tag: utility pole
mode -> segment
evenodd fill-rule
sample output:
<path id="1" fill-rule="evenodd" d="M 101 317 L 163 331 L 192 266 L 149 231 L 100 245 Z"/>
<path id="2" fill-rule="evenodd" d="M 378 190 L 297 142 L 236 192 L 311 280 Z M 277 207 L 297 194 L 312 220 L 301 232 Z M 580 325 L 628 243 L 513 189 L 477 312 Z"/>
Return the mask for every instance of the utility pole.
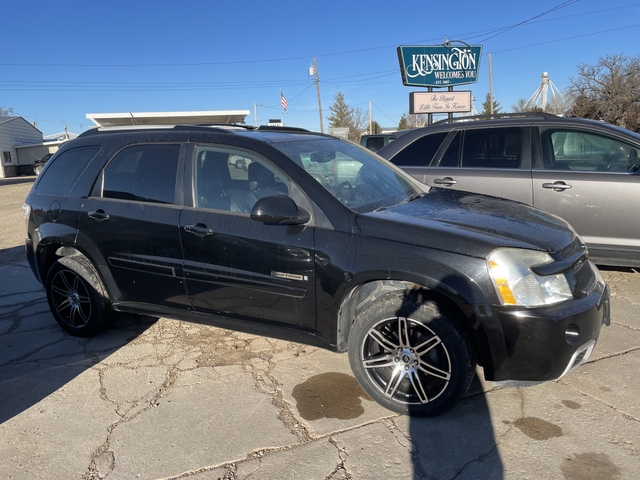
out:
<path id="1" fill-rule="evenodd" d="M 314 57 L 313 72 L 315 76 L 315 82 L 317 89 L 318 105 L 320 121 L 320 132 L 323 133 L 323 121 L 321 101 L 320 88 L 319 74 L 318 73 L 316 57 Z"/>
<path id="2" fill-rule="evenodd" d="M 490 114 L 493 115 L 494 113 L 494 104 L 493 95 L 492 74 L 492 58 L 491 53 L 488 54 L 489 76 L 489 86 L 490 90 L 489 92 Z"/>
<path id="3" fill-rule="evenodd" d="M 373 134 L 372 115 L 372 102 L 373 101 L 369 100 L 369 134 Z"/>

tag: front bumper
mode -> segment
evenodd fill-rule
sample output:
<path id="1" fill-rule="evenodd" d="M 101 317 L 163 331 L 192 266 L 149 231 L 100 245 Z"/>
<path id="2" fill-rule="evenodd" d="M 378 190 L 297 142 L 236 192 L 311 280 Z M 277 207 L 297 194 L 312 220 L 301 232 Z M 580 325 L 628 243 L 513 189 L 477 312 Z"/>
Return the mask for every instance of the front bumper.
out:
<path id="1" fill-rule="evenodd" d="M 493 332 L 500 329 L 505 343 L 498 342 L 496 338 L 490 341 L 493 369 L 485 372 L 486 379 L 500 384 L 517 386 L 557 379 L 587 360 L 599 336 L 602 325 L 610 323 L 610 310 L 609 289 L 603 281 L 599 280 L 593 290 L 585 297 L 546 307 L 531 309 L 508 307 L 497 307 L 494 311 L 494 320 L 498 319 Z"/>

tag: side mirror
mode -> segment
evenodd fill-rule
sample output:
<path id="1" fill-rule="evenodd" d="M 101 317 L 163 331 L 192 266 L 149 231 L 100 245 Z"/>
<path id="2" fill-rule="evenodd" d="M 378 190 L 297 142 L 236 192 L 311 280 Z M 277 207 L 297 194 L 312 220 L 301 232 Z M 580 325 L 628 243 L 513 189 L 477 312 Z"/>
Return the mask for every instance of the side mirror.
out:
<path id="1" fill-rule="evenodd" d="M 292 225 L 301 225 L 310 221 L 310 213 L 302 207 L 298 207 L 294 201 L 286 195 L 275 195 L 261 198 L 254 205 L 251 212 L 251 219 L 257 221 L 271 224 Z"/>

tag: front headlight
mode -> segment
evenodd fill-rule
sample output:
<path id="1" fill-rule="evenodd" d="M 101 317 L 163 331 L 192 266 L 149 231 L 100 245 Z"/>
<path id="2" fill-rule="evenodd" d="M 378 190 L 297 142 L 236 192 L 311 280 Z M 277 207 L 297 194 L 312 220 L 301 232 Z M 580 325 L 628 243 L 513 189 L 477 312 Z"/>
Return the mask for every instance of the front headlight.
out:
<path id="1" fill-rule="evenodd" d="M 518 305 L 528 307 L 536 307 L 558 303 L 572 298 L 570 287 L 564 274 L 540 276 L 532 272 L 531 267 L 537 266 L 553 262 L 553 258 L 548 253 L 530 250 L 507 248 L 502 248 L 492 252 L 487 261 L 493 283 L 503 304 L 508 305 Z"/>

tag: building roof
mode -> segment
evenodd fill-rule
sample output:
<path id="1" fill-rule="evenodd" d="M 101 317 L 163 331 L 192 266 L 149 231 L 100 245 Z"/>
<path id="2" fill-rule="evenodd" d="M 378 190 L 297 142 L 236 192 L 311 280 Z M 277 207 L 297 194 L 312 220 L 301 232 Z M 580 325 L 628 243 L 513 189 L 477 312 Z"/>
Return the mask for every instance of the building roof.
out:
<path id="1" fill-rule="evenodd" d="M 43 142 L 59 142 L 72 139 L 75 139 L 79 135 L 74 133 L 64 131 L 66 132 L 62 132 L 43 136 Z"/>
<path id="2" fill-rule="evenodd" d="M 21 121 L 25 123 L 31 127 L 38 132 L 41 133 L 39 129 L 22 117 L 20 116 L 0 116 L 0 125 L 6 123 L 13 121 Z"/>
<path id="3" fill-rule="evenodd" d="M 222 111 L 203 111 L 181 112 L 137 112 L 115 113 L 93 114 L 86 114 L 86 117 L 99 127 L 104 127 L 130 125 L 165 125 L 188 124 L 221 124 L 244 123 L 246 116 L 250 114 L 249 110 L 226 110 Z"/>

